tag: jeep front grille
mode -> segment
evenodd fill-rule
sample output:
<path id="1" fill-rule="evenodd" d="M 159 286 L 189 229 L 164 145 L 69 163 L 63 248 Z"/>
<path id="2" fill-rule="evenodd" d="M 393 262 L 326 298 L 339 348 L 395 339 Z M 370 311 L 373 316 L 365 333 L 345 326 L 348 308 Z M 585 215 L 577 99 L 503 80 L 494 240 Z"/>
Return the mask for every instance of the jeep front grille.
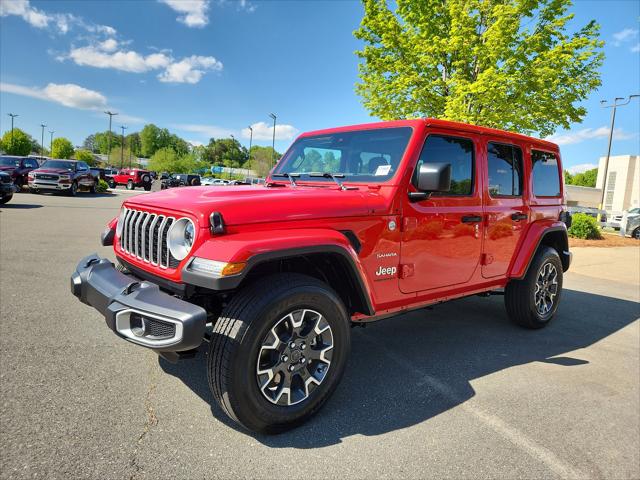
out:
<path id="1" fill-rule="evenodd" d="M 119 240 L 121 249 L 128 254 L 144 261 L 163 268 L 170 267 L 175 269 L 180 262 L 172 256 L 167 246 L 167 237 L 170 227 L 176 219 L 165 215 L 160 215 L 148 212 L 125 208 L 125 212 L 122 232 Z"/>

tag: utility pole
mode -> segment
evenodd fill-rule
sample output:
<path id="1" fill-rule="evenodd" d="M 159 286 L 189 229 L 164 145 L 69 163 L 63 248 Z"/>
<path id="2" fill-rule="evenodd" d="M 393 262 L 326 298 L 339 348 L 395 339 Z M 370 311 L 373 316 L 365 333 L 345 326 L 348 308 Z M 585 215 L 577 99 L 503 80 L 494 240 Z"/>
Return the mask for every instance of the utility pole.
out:
<path id="1" fill-rule="evenodd" d="M 604 167 L 601 200 L 598 211 L 597 222 L 601 222 L 601 212 L 605 206 L 605 198 L 607 187 L 607 181 L 608 167 L 610 158 L 612 142 L 614 130 L 616 111 L 618 107 L 626 105 L 630 103 L 631 99 L 640 97 L 638 94 L 628 96 L 625 102 L 618 102 L 625 100 L 624 97 L 616 97 L 611 104 L 605 100 L 601 100 L 600 103 L 603 108 L 612 108 L 611 122 L 608 139 L 608 148 Z"/>
<path id="2" fill-rule="evenodd" d="M 56 132 L 54 131 L 48 131 L 50 134 L 50 152 L 52 152 L 52 148 L 53 134 Z"/>
<path id="3" fill-rule="evenodd" d="M 109 126 L 108 143 L 107 160 L 107 164 L 109 163 L 109 159 L 111 143 L 112 127 L 112 117 L 119 114 L 109 111 L 105 111 L 104 113 L 108 115 L 109 115 Z M 122 164 L 121 167 L 122 169 Z"/>
<path id="4" fill-rule="evenodd" d="M 276 124 L 276 120 L 277 116 L 273 113 L 268 114 L 273 120 L 273 131 L 272 150 L 272 154 L 271 167 L 272 169 L 275 163 L 274 158 L 275 160 L 275 142 Z"/>
<path id="5" fill-rule="evenodd" d="M 250 131 L 250 140 L 248 154 L 248 163 L 250 163 L 251 157 L 252 139 L 253 130 L 251 126 L 247 126 Z"/>
<path id="6" fill-rule="evenodd" d="M 228 177 L 230 180 L 231 176 L 231 171 L 232 167 L 230 165 L 228 173 Z M 235 138 L 233 134 L 230 134 L 231 139 L 233 140 L 234 145 L 235 147 Z M 232 162 L 230 159 L 230 163 L 232 166 Z"/>
<path id="7" fill-rule="evenodd" d="M 41 124 L 42 131 L 41 140 L 41 159 L 44 158 L 44 130 L 46 127 L 46 125 L 45 124 Z"/>
<path id="8" fill-rule="evenodd" d="M 122 170 L 123 164 L 123 159 L 124 143 L 125 139 L 124 138 L 124 131 L 129 127 L 123 126 L 120 127 L 122 132 L 121 137 L 121 163 L 120 167 Z M 131 159 L 129 163 L 129 168 L 131 168 Z"/>
<path id="9" fill-rule="evenodd" d="M 10 135 L 11 143 L 11 147 L 13 150 L 13 140 L 14 122 L 14 118 L 19 116 L 18 114 L 8 113 L 8 114 L 11 118 L 11 137 Z"/>

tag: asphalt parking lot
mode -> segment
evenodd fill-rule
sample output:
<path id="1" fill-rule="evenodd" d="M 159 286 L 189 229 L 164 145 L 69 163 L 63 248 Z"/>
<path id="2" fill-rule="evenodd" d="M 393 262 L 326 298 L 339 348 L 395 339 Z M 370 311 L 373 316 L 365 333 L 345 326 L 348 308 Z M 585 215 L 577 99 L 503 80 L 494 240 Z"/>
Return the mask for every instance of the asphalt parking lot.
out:
<path id="1" fill-rule="evenodd" d="M 99 246 L 99 232 L 129 194 L 120 192 L 116 195 L 66 197 L 21 193 L 0 209 L 0 477 L 5 478 L 407 478 L 640 478 L 640 248 L 575 249 L 575 267 L 566 275 L 564 296 L 555 322 L 542 331 L 526 331 L 508 323 L 501 297 L 472 297 L 353 330 L 353 351 L 346 374 L 334 397 L 310 423 L 280 436 L 256 436 L 236 429 L 212 403 L 206 380 L 204 350 L 194 359 L 171 365 L 150 352 L 119 339 L 106 328 L 98 313 L 76 300 L 69 291 L 69 276 L 80 257 L 93 252 L 114 258 L 110 249 Z"/>

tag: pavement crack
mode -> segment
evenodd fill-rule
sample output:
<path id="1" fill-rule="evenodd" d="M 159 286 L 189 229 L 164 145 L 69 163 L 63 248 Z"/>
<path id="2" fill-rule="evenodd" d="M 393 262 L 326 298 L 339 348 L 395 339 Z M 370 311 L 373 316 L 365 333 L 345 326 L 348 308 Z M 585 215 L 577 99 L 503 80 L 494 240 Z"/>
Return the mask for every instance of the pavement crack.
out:
<path id="1" fill-rule="evenodd" d="M 152 400 L 157 386 L 158 370 L 158 363 L 152 363 L 149 374 L 149 385 L 144 400 L 145 421 L 143 425 L 132 452 L 129 464 L 133 470 L 128 479 L 133 480 L 139 478 L 139 475 L 144 474 L 144 469 L 139 463 L 138 456 L 143 444 L 145 438 L 152 428 L 158 425 L 158 419 L 155 412 L 155 408 Z"/>

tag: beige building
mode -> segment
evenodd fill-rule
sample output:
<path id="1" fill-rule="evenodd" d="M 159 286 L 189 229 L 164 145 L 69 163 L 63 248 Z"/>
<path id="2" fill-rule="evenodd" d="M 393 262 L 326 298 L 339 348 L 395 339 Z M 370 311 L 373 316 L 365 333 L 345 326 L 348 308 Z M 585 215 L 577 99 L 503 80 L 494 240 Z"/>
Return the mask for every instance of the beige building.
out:
<path id="1" fill-rule="evenodd" d="M 573 207 L 577 206 L 597 209 L 600 203 L 602 190 L 600 188 L 596 188 L 572 185 L 565 185 L 565 191 L 567 206 Z"/>
<path id="2" fill-rule="evenodd" d="M 617 156 L 611 156 L 609 160 L 605 193 L 604 210 L 608 212 L 621 212 L 628 209 L 640 206 L 640 156 L 636 155 L 619 155 Z M 604 168 L 606 157 L 600 157 L 596 185 L 596 189 L 602 189 L 604 181 Z"/>

